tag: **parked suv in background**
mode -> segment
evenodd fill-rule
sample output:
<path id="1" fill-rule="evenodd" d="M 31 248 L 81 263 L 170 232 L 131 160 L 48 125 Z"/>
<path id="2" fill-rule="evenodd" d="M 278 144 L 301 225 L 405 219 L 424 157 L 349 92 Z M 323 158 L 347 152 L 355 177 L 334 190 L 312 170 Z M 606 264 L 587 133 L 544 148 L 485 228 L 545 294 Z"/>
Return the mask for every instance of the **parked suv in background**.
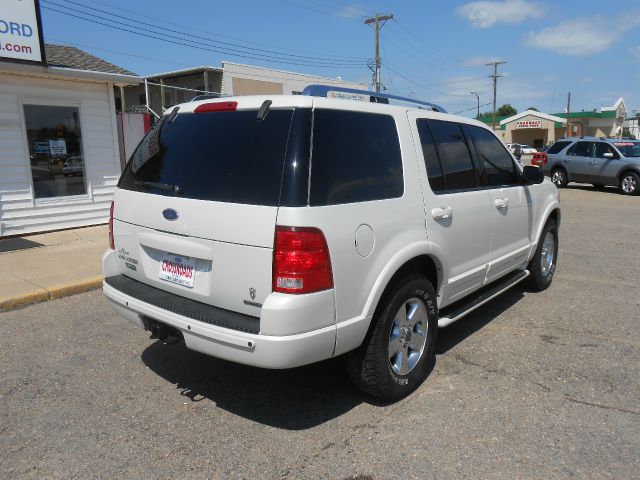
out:
<path id="1" fill-rule="evenodd" d="M 556 186 L 545 180 L 539 167 L 520 167 L 493 132 L 480 122 L 443 113 L 436 106 L 420 108 L 382 104 L 396 97 L 358 91 L 351 96 L 365 101 L 324 98 L 337 89 L 316 86 L 297 96 L 253 96 L 191 102 L 176 107 L 161 119 L 138 146 L 117 185 L 110 223 L 110 248 L 103 257 L 104 292 L 115 310 L 133 323 L 161 338 L 167 335 L 183 339 L 187 348 L 236 362 L 267 368 L 290 368 L 346 354 L 347 372 L 362 391 L 390 400 L 406 396 L 422 382 L 434 361 L 437 328 L 446 326 L 524 279 L 535 291 L 549 287 L 556 268 L 560 211 Z"/>
<path id="2" fill-rule="evenodd" d="M 638 195 L 640 191 L 640 140 L 612 139 L 592 137 L 575 137 L 560 139 L 547 150 L 546 164 L 541 162 L 545 174 L 549 175 L 556 186 L 564 187 L 570 182 L 591 183 L 598 189 L 608 186 L 618 186 L 625 195 Z"/>

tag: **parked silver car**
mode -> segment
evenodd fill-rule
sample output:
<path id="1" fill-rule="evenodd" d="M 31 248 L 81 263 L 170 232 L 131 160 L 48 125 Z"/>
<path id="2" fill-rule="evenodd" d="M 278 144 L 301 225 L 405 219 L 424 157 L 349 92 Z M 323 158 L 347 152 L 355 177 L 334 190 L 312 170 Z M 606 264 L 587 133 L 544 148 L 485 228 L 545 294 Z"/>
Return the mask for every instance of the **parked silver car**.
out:
<path id="1" fill-rule="evenodd" d="M 540 163 L 546 175 L 550 176 L 552 181 L 558 187 L 564 187 L 570 182 L 592 183 L 597 190 L 606 186 L 618 186 L 623 194 L 630 195 L 640 195 L 640 141 L 628 139 L 612 139 L 596 137 L 574 137 L 563 138 L 554 143 L 546 152 L 547 156 Z"/>

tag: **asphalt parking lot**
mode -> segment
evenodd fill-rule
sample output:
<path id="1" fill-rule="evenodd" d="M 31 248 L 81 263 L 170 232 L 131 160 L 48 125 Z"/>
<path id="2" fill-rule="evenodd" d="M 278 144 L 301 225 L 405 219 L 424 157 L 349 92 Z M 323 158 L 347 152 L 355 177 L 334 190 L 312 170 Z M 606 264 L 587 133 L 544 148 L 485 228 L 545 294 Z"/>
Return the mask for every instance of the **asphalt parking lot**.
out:
<path id="1" fill-rule="evenodd" d="M 84 478 L 336 479 L 553 478 L 638 478 L 640 442 L 640 197 L 623 197 L 612 188 L 600 193 L 586 187 L 573 186 L 560 192 L 563 211 L 558 269 L 552 287 L 542 294 L 513 289 L 439 334 L 437 363 L 430 377 L 413 395 L 395 404 L 380 404 L 352 389 L 338 360 L 287 371 L 267 371 L 233 364 L 188 351 L 182 345 L 162 345 L 116 316 L 98 291 L 0 314 L 0 479 Z"/>

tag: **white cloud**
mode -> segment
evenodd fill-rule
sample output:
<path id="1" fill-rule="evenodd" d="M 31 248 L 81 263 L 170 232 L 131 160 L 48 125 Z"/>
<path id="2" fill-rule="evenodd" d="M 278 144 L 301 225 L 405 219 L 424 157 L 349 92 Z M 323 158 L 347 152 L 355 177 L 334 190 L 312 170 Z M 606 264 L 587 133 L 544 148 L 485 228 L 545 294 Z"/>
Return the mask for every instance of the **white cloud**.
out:
<path id="1" fill-rule="evenodd" d="M 635 57 L 640 59 L 640 46 L 636 46 L 638 47 L 631 48 L 629 51 L 631 55 Z"/>
<path id="2" fill-rule="evenodd" d="M 495 57 L 487 57 L 475 56 L 467 58 L 462 61 L 462 65 L 466 67 L 479 67 L 484 66 L 488 63 L 491 63 L 497 61 L 501 61 L 502 59 Z"/>
<path id="3" fill-rule="evenodd" d="M 489 28 L 498 23 L 514 24 L 522 22 L 528 18 L 540 18 L 544 13 L 544 9 L 536 3 L 524 0 L 483 0 L 468 3 L 461 6 L 456 9 L 456 13 L 469 21 L 474 27 L 484 29 Z"/>
<path id="4" fill-rule="evenodd" d="M 343 8 L 336 13 L 336 16 L 349 19 L 353 19 L 360 18 L 366 16 L 364 9 L 362 7 L 355 5 L 348 5 Z"/>
<path id="5" fill-rule="evenodd" d="M 476 105 L 476 98 L 469 92 L 474 91 L 478 92 L 480 99 L 481 111 L 486 111 L 491 108 L 485 104 L 492 102 L 492 84 L 490 78 L 483 78 L 463 76 L 447 78 L 437 86 L 441 90 L 446 90 L 447 94 L 434 95 L 430 90 L 419 94 L 417 98 L 423 97 L 440 104 L 451 112 L 456 112 L 470 107 L 469 113 L 474 114 L 473 109 Z M 497 101 L 499 106 L 505 103 L 511 103 L 512 105 L 523 104 L 549 97 L 550 93 L 540 88 L 539 84 L 534 84 L 506 76 L 498 80 L 498 96 Z M 449 87 L 442 87 L 443 83 Z"/>
<path id="6" fill-rule="evenodd" d="M 527 46 L 550 50 L 560 54 L 578 56 L 588 56 L 605 51 L 620 39 L 627 31 L 640 26 L 640 11 L 635 11 L 616 22 L 614 19 L 607 20 L 600 16 L 589 18 L 578 18 L 566 21 L 554 26 L 546 28 L 538 32 L 530 32 L 524 35 L 524 42 Z"/>

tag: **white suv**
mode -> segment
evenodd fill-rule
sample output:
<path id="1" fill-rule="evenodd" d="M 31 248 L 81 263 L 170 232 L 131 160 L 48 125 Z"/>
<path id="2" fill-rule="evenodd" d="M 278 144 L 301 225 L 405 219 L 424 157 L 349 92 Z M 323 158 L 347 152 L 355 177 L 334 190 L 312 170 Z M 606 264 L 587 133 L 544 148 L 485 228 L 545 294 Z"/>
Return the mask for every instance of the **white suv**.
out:
<path id="1" fill-rule="evenodd" d="M 239 97 L 185 103 L 168 112 L 145 137 L 130 160 L 116 188 L 110 223 L 110 248 L 103 257 L 104 293 L 118 313 L 160 338 L 171 336 L 183 339 L 188 348 L 236 362 L 267 368 L 291 368 L 345 354 L 348 373 L 360 390 L 387 399 L 399 399 L 416 388 L 426 376 L 434 360 L 437 328 L 446 326 L 527 277 L 531 287 L 540 291 L 550 285 L 557 260 L 560 211 L 556 186 L 544 179 L 539 167 L 520 167 L 497 137 L 480 122 L 429 109 L 383 104 L 390 97 L 371 93 L 371 102 L 302 95 Z"/>

